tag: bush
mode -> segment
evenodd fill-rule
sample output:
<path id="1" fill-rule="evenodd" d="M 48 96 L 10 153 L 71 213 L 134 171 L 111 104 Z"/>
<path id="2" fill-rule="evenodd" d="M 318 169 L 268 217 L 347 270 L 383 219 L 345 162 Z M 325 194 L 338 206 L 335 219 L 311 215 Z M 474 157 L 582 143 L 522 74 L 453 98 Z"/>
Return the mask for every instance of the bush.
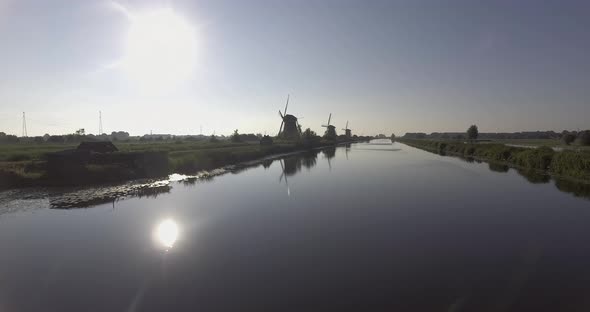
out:
<path id="1" fill-rule="evenodd" d="M 552 148 L 546 147 L 541 147 L 533 149 L 529 149 L 516 153 L 513 157 L 513 161 L 516 165 L 528 168 L 545 170 L 549 168 L 552 161 L 553 156 L 555 153 Z"/>
<path id="2" fill-rule="evenodd" d="M 446 152 L 447 144 L 448 143 L 440 142 L 439 141 L 437 148 L 438 153 L 442 154 Z"/>
<path id="3" fill-rule="evenodd" d="M 573 151 L 563 151 L 556 154 L 553 159 L 551 166 L 551 171 L 557 174 L 583 179 L 590 179 L 590 153 L 579 152 Z"/>

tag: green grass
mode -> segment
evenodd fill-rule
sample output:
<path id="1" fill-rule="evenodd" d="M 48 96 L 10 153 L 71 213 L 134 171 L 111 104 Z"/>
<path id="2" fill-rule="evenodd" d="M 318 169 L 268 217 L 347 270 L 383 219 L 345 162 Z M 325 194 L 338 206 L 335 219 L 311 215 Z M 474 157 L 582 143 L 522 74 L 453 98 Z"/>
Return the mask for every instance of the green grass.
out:
<path id="1" fill-rule="evenodd" d="M 47 153 L 59 151 L 67 149 L 75 148 L 78 144 L 50 144 L 22 143 L 17 144 L 0 144 L 0 162 L 5 161 L 14 161 L 33 160 L 37 160 L 41 159 L 43 155 Z"/>
<path id="2" fill-rule="evenodd" d="M 258 143 L 237 143 L 225 142 L 211 143 L 207 141 L 191 142 L 174 142 L 151 142 L 147 143 L 139 142 L 113 142 L 121 152 L 165 151 L 171 152 L 176 151 L 184 151 L 217 148 L 243 146 L 258 146 Z M 76 148 L 79 144 L 25 143 L 20 143 L 16 144 L 0 144 L 0 162 L 5 161 L 41 160 L 44 154 L 63 150 Z"/>

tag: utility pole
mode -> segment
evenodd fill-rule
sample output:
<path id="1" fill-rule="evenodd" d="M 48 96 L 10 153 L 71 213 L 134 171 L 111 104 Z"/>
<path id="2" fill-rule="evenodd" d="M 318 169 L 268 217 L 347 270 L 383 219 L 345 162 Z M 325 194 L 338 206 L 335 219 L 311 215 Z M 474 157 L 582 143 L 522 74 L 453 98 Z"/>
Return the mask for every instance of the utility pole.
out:
<path id="1" fill-rule="evenodd" d="M 24 137 L 28 137 L 27 130 L 26 121 L 25 112 L 23 112 L 22 119 L 22 136 Z"/>
<path id="2" fill-rule="evenodd" d="M 99 111 L 99 132 L 98 134 L 99 136 L 103 134 L 102 116 L 101 111 Z"/>

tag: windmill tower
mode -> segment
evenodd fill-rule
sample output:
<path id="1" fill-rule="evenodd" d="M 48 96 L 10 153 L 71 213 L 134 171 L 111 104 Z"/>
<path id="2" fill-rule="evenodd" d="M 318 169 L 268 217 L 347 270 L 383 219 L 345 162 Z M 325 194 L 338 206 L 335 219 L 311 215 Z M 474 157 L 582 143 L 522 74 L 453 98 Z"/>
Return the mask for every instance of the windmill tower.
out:
<path id="1" fill-rule="evenodd" d="M 343 129 L 341 129 L 345 131 L 345 134 L 346 138 L 350 139 L 352 137 L 351 133 L 351 129 L 348 128 L 348 120 L 346 123 L 346 127 Z"/>
<path id="2" fill-rule="evenodd" d="M 284 115 L 279 109 L 279 115 L 282 121 L 277 137 L 282 137 L 286 139 L 295 139 L 299 138 L 301 134 L 300 127 L 298 123 L 298 118 L 293 115 L 287 113 L 288 106 L 289 102 L 289 95 L 288 97 L 284 111 Z"/>
<path id="3" fill-rule="evenodd" d="M 330 139 L 334 139 L 337 137 L 335 129 L 335 126 L 334 126 L 330 124 L 331 118 L 331 114 L 330 112 L 329 118 L 327 124 L 321 126 L 327 128 L 325 132 L 324 137 Z"/>

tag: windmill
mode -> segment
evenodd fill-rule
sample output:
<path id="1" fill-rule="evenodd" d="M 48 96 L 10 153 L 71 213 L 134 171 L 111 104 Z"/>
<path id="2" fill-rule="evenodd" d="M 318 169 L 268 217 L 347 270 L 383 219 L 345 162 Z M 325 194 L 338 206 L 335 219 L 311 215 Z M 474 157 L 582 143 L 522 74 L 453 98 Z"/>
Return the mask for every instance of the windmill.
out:
<path id="1" fill-rule="evenodd" d="M 331 118 L 331 114 L 330 112 L 329 118 L 327 124 L 321 126 L 327 128 L 325 132 L 324 137 L 328 138 L 329 139 L 335 139 L 336 137 L 336 135 L 335 126 L 334 126 L 330 124 Z"/>
<path id="2" fill-rule="evenodd" d="M 279 115 L 282 121 L 281 124 L 278 135 L 276 136 L 282 137 L 288 139 L 295 139 L 299 138 L 301 134 L 301 130 L 300 126 L 298 122 L 298 118 L 293 115 L 287 113 L 288 106 L 289 102 L 289 96 L 288 96 L 286 104 L 284 111 L 284 115 L 279 109 Z"/>
<path id="3" fill-rule="evenodd" d="M 352 137 L 351 133 L 351 129 L 348 128 L 348 120 L 346 123 L 346 127 L 343 129 L 341 129 L 345 131 L 345 134 L 346 138 L 350 139 Z"/>

